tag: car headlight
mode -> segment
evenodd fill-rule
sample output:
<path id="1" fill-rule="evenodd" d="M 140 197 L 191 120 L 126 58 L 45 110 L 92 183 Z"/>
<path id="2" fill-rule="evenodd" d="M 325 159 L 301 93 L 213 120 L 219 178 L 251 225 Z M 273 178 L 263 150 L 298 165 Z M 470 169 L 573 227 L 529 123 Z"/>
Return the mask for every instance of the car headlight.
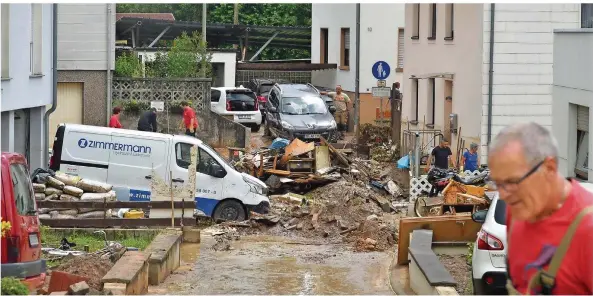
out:
<path id="1" fill-rule="evenodd" d="M 288 129 L 293 129 L 293 126 L 287 122 L 285 121 L 281 121 L 281 124 L 283 128 Z"/>
<path id="2" fill-rule="evenodd" d="M 268 191 L 268 188 L 264 187 L 261 186 L 261 185 L 253 183 L 253 182 L 245 178 L 242 179 L 248 184 L 250 188 L 250 192 L 252 192 L 261 195 L 267 195 Z"/>
<path id="3" fill-rule="evenodd" d="M 330 127 L 328 128 L 333 129 L 337 127 L 337 124 L 335 120 L 332 120 L 330 124 Z"/>

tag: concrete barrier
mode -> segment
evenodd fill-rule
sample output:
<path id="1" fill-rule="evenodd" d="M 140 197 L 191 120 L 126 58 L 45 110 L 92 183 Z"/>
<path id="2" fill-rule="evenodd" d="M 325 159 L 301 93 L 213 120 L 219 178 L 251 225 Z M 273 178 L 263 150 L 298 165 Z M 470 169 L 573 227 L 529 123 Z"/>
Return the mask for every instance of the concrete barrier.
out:
<path id="1" fill-rule="evenodd" d="M 432 230 L 414 230 L 410 236 L 409 255 L 410 261 L 409 265 L 410 287 L 419 295 L 457 295 L 455 288 L 458 284 L 442 264 L 437 256 L 432 249 Z"/>
<path id="2" fill-rule="evenodd" d="M 148 293 L 148 277 L 149 273 L 148 266 L 148 260 L 151 253 L 147 253 L 139 251 L 127 251 L 116 263 L 106 275 L 102 278 L 101 282 L 103 286 L 103 290 L 108 293 L 110 292 L 114 295 L 140 295 Z"/>
<path id="3" fill-rule="evenodd" d="M 157 235 L 150 245 L 145 249 L 145 253 L 150 255 L 148 261 L 149 265 L 148 280 L 150 285 L 157 285 L 165 280 L 171 273 L 173 271 L 179 267 L 180 263 L 180 245 L 182 241 L 182 233 L 179 231 L 168 231 Z"/>
<path id="4" fill-rule="evenodd" d="M 105 231 L 107 240 L 114 241 L 118 241 L 123 240 L 129 238 L 146 238 L 151 239 L 155 237 L 156 235 L 162 231 L 162 229 L 114 229 L 92 228 L 51 228 L 49 227 L 44 230 L 44 232 L 55 235 L 68 238 L 73 235 L 79 234 L 92 235 L 97 235 L 97 239 L 103 239 L 103 237 L 93 233 L 96 231 Z"/>

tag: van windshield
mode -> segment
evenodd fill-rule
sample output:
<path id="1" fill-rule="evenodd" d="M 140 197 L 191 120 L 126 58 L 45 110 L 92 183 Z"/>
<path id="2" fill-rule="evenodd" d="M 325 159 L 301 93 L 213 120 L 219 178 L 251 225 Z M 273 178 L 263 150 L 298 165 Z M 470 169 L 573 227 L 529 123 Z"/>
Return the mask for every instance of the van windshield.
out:
<path id="1" fill-rule="evenodd" d="M 20 164 L 12 164 L 10 169 L 11 175 L 11 179 L 13 187 L 14 196 L 16 203 L 17 213 L 22 216 L 32 216 L 36 215 L 35 202 L 34 197 L 31 190 L 31 185 L 27 169 L 24 165 Z"/>
<path id="2" fill-rule="evenodd" d="M 211 155 L 215 155 L 227 165 L 231 168 L 234 168 L 230 163 L 215 150 L 206 144 L 207 143 L 202 142 L 202 148 Z"/>

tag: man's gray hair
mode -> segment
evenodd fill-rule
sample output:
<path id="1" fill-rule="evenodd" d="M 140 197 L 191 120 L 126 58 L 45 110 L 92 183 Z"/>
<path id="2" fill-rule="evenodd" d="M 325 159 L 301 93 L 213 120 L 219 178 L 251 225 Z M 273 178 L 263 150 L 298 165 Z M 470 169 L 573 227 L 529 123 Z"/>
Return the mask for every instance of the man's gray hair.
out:
<path id="1" fill-rule="evenodd" d="M 489 149 L 490 153 L 499 150 L 512 142 L 518 142 L 522 145 L 524 156 L 528 164 L 535 165 L 544 160 L 545 158 L 550 157 L 557 159 L 558 155 L 558 145 L 556 140 L 546 128 L 534 122 L 529 122 L 527 123 L 518 123 L 505 127 L 495 138 L 490 145 Z"/>

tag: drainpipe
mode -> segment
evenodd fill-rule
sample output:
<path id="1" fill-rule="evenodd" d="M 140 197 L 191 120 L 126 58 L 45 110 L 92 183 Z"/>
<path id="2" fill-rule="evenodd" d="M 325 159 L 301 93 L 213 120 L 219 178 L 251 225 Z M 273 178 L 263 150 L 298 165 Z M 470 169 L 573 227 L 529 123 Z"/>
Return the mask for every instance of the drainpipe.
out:
<path id="1" fill-rule="evenodd" d="M 361 10 L 360 3 L 356 3 L 356 48 L 355 65 L 356 69 L 355 76 L 355 89 L 354 112 L 354 120 L 355 140 L 358 148 L 358 142 L 360 131 L 359 125 L 360 119 L 360 91 L 359 87 L 360 79 L 360 8 Z"/>
<path id="2" fill-rule="evenodd" d="M 49 135 L 49 116 L 56 110 L 57 106 L 57 85 L 58 79 L 57 62 L 58 58 L 57 53 L 57 45 L 58 13 L 57 15 L 58 8 L 58 4 L 53 4 L 52 31 L 52 72 L 52 105 L 50 109 L 45 112 L 43 121 L 44 123 L 44 141 L 46 142 L 41 145 L 48 145 Z M 43 163 L 42 163 L 44 167 L 48 165 L 48 158 L 49 154 L 47 150 L 49 146 L 46 146 L 45 152 L 42 158 Z"/>
<path id="3" fill-rule="evenodd" d="M 107 68 L 106 73 L 107 77 L 106 90 L 106 121 L 107 125 L 111 116 L 112 98 L 111 90 L 112 84 L 111 70 L 112 60 L 111 50 L 113 49 L 111 39 L 112 41 L 112 18 L 111 20 L 112 13 L 111 4 L 107 3 L 107 12 L 106 19 L 107 27 L 106 42 L 106 54 Z"/>
<path id="4" fill-rule="evenodd" d="M 490 15 L 490 33 L 489 56 L 489 71 L 488 94 L 488 101 L 487 134 L 487 144 L 490 145 L 492 136 L 492 119 L 493 91 L 493 68 L 494 62 L 493 64 L 494 54 L 494 35 L 495 21 L 494 23 L 495 17 L 495 4 L 492 2 L 490 10 L 491 10 Z"/>

